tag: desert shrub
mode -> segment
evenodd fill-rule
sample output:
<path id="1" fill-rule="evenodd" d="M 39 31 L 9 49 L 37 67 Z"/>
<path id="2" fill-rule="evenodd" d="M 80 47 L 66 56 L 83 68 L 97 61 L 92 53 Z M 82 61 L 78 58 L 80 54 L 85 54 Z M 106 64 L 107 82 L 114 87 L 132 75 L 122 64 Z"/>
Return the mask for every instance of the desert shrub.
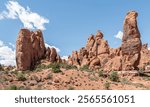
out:
<path id="1" fill-rule="evenodd" d="M 104 84 L 104 89 L 109 90 L 110 88 L 110 84 L 107 80 Z"/>
<path id="2" fill-rule="evenodd" d="M 74 87 L 73 86 L 69 86 L 68 90 L 74 90 Z"/>
<path id="3" fill-rule="evenodd" d="M 61 68 L 54 68 L 51 70 L 55 73 L 58 73 L 63 72 L 59 69 Z"/>
<path id="4" fill-rule="evenodd" d="M 20 88 L 15 85 L 11 85 L 7 88 L 5 89 L 7 90 L 20 90 Z"/>
<path id="5" fill-rule="evenodd" d="M 104 89 L 109 90 L 110 90 L 110 84 L 107 80 L 104 84 Z"/>
<path id="6" fill-rule="evenodd" d="M 46 65 L 42 64 L 41 64 L 37 66 L 37 68 L 46 69 L 48 67 Z"/>
<path id="7" fill-rule="evenodd" d="M 138 71 L 138 76 L 143 77 L 149 77 L 147 74 L 142 71 Z"/>
<path id="8" fill-rule="evenodd" d="M 105 71 L 101 70 L 98 72 L 99 76 L 100 77 L 104 77 L 105 75 L 104 76 L 104 72 Z"/>
<path id="9" fill-rule="evenodd" d="M 88 78 L 92 81 L 98 81 L 98 78 L 94 76 L 93 77 L 91 76 Z"/>
<path id="10" fill-rule="evenodd" d="M 55 73 L 59 73 L 63 71 L 60 70 L 60 65 L 56 63 L 55 64 L 51 64 L 52 71 Z"/>
<path id="11" fill-rule="evenodd" d="M 126 78 L 122 78 L 121 81 L 122 84 L 129 84 L 129 80 Z"/>
<path id="12" fill-rule="evenodd" d="M 79 70 L 84 71 L 90 72 L 93 71 L 89 69 L 89 65 L 85 65 L 79 68 L 81 69 Z"/>
<path id="13" fill-rule="evenodd" d="M 37 68 L 33 71 L 38 72 L 42 71 L 42 69 L 41 68 Z"/>
<path id="14" fill-rule="evenodd" d="M 138 68 L 138 74 L 144 73 L 142 72 L 146 69 L 142 68 Z"/>
<path id="15" fill-rule="evenodd" d="M 40 65 L 37 65 L 35 70 L 34 71 L 38 72 L 44 70 L 42 69 L 47 69 L 47 66 L 43 64 L 38 64 Z"/>
<path id="16" fill-rule="evenodd" d="M 52 79 L 53 75 L 50 73 L 49 73 L 46 78 L 47 79 Z"/>
<path id="17" fill-rule="evenodd" d="M 57 63 L 52 63 L 48 65 L 47 64 L 46 68 L 60 68 L 61 66 L 61 64 Z"/>
<path id="18" fill-rule="evenodd" d="M 47 65 L 47 68 L 51 68 L 55 65 L 54 64 L 51 64 Z"/>
<path id="19" fill-rule="evenodd" d="M 65 70 L 73 69 L 77 69 L 77 67 L 73 65 L 63 64 L 62 68 L 67 69 Z"/>
<path id="20" fill-rule="evenodd" d="M 2 83 L 7 81 L 9 80 L 5 77 L 1 78 L 0 79 L 0 83 Z"/>
<path id="21" fill-rule="evenodd" d="M 110 75 L 109 78 L 110 80 L 115 82 L 119 82 L 119 78 L 118 73 L 113 71 Z"/>
<path id="22" fill-rule="evenodd" d="M 8 90 L 32 90 L 30 88 L 22 86 L 19 86 L 19 87 L 15 85 L 10 85 L 10 86 L 5 89 Z"/>
<path id="23" fill-rule="evenodd" d="M 17 76 L 16 74 L 18 81 L 25 81 L 26 79 L 25 74 L 21 73 L 17 73 Z"/>

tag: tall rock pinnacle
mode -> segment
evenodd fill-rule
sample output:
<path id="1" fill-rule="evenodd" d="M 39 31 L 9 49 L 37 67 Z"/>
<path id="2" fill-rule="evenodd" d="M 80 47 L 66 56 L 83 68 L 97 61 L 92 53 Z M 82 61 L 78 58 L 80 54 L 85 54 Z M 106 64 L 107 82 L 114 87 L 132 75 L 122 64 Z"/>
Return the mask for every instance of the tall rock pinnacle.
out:
<path id="1" fill-rule="evenodd" d="M 136 19 L 138 15 L 138 13 L 134 11 L 130 11 L 132 12 L 128 12 L 126 16 L 124 21 L 124 25 L 123 28 L 124 26 L 123 36 L 121 49 L 122 51 L 122 64 L 123 62 L 122 67 L 122 69 L 125 70 L 130 70 L 137 69 L 138 63 L 139 65 L 140 57 L 140 53 L 142 45 L 140 37 L 141 37 L 140 33 L 138 29 L 137 23 L 137 19 Z"/>

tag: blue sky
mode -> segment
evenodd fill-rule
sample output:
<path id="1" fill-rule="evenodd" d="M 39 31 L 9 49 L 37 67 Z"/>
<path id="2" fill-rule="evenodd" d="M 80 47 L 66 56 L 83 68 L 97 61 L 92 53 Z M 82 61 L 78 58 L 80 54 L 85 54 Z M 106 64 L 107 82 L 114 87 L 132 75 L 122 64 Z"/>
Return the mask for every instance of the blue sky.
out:
<path id="1" fill-rule="evenodd" d="M 17 1 L 21 6 L 25 8 L 25 9 L 30 8 L 30 11 L 36 13 L 41 16 L 41 17 L 46 19 L 49 20 L 49 23 L 45 23 L 42 25 L 46 28 L 43 32 L 45 42 L 56 47 L 60 49 L 60 50 L 59 54 L 62 56 L 71 54 L 73 50 L 77 50 L 84 46 L 85 46 L 87 40 L 90 34 L 96 34 L 97 30 L 101 30 L 104 34 L 104 38 L 109 41 L 108 42 L 111 48 L 112 47 L 119 47 L 121 43 L 121 40 L 114 37 L 116 36 L 119 31 L 123 31 L 123 24 L 124 18 L 127 12 L 131 10 L 135 10 L 139 13 L 138 20 L 139 29 L 141 33 L 142 41 L 144 43 L 149 43 L 150 45 L 150 22 L 149 24 L 150 18 L 150 8 L 149 3 L 150 5 L 150 0 L 43 0 L 37 0 L 39 1 L 31 0 L 14 0 L 12 1 Z M 22 22 L 18 19 L 4 18 L 0 20 L 0 39 L 5 45 L 5 46 L 10 43 L 15 44 L 18 32 L 19 32 L 20 28 L 23 28 L 24 26 Z M 7 11 L 6 6 L 9 0 L 0 0 L 0 13 L 4 12 L 2 11 Z"/>

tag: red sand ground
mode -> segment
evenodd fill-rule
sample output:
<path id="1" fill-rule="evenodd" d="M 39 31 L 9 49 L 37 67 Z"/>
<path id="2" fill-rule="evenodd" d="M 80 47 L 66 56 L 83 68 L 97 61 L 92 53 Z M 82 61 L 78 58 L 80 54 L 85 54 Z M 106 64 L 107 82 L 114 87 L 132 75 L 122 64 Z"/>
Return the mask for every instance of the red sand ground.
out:
<path id="1" fill-rule="evenodd" d="M 119 82 L 117 82 L 109 81 L 111 80 L 107 77 L 99 77 L 99 76 L 98 72 L 95 71 L 91 72 L 75 70 L 71 69 L 71 70 L 60 69 L 63 71 L 59 73 L 53 73 L 51 69 L 45 69 L 37 72 L 27 72 L 24 74 L 26 78 L 26 80 L 22 81 L 17 79 L 17 76 L 16 71 L 12 72 L 8 72 L 2 71 L 0 73 L 0 89 L 13 89 L 14 85 L 20 89 L 24 89 L 41 90 L 103 90 L 107 89 L 114 90 L 141 90 L 150 89 L 150 75 L 148 74 L 143 76 L 129 75 L 124 75 L 123 77 L 123 74 L 119 73 Z M 106 82 L 107 80 L 107 84 Z"/>

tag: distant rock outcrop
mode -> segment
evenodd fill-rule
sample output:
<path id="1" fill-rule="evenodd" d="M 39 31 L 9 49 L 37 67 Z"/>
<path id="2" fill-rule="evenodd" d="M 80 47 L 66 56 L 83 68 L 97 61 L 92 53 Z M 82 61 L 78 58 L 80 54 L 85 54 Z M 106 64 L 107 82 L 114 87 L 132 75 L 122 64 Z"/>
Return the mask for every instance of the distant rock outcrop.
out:
<path id="1" fill-rule="evenodd" d="M 20 70 L 28 70 L 33 69 L 39 60 L 46 58 L 51 62 L 53 62 L 51 63 L 59 61 L 62 59 L 57 54 L 56 49 L 53 48 L 49 49 L 51 48 L 46 49 L 44 41 L 42 31 L 40 30 L 36 30 L 38 31 L 33 32 L 27 29 L 21 29 L 18 36 L 16 43 L 16 59 L 17 69 Z"/>
<path id="2" fill-rule="evenodd" d="M 94 35 L 92 35 L 89 37 L 85 47 L 82 48 L 78 51 L 73 51 L 72 56 L 71 55 L 68 59 L 68 63 L 71 64 L 75 65 L 79 67 L 80 66 L 89 65 L 91 69 L 92 68 L 95 68 L 97 65 L 97 67 L 105 65 L 106 61 L 107 63 L 109 52 L 109 46 L 106 40 L 103 39 L 103 33 L 99 31 L 98 31 L 95 38 Z"/>
<path id="3" fill-rule="evenodd" d="M 92 35 L 88 38 L 87 42 L 85 47 L 82 48 L 78 51 L 73 51 L 72 56 L 69 56 L 68 64 L 72 64 L 78 66 L 78 67 L 86 65 L 89 65 L 89 68 L 93 69 L 98 68 L 100 68 L 104 70 L 105 71 L 113 71 L 113 70 L 117 71 L 126 70 L 124 71 L 131 70 L 145 69 L 145 65 L 150 62 L 149 58 L 147 57 L 150 57 L 150 52 L 147 47 L 147 45 L 142 45 L 140 37 L 141 37 L 140 33 L 138 29 L 137 20 L 138 13 L 134 11 L 131 11 L 127 13 L 127 14 L 124 21 L 123 31 L 123 35 L 122 44 L 119 48 L 113 49 L 115 48 L 110 48 L 107 41 L 103 38 L 104 36 L 102 32 L 100 31 L 97 32 L 96 36 Z"/>
<path id="4" fill-rule="evenodd" d="M 58 54 L 57 53 L 56 49 L 54 48 L 50 48 L 48 47 L 46 51 L 46 59 L 52 63 L 56 62 L 61 63 L 62 61 L 62 60 Z"/>

